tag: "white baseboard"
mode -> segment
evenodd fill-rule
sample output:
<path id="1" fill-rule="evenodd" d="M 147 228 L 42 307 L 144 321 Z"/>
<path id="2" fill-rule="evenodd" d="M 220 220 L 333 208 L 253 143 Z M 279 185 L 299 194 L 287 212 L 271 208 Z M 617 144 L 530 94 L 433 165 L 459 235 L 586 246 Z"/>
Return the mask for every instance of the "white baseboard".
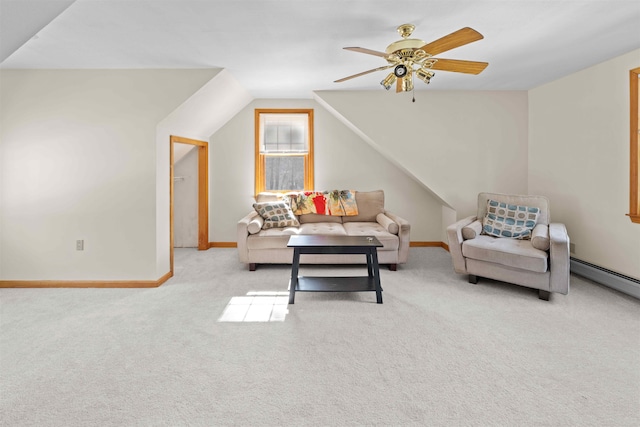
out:
<path id="1" fill-rule="evenodd" d="M 612 271 L 596 265 L 571 257 L 570 260 L 570 268 L 571 272 L 634 297 L 640 300 L 640 280 L 635 279 Z"/>

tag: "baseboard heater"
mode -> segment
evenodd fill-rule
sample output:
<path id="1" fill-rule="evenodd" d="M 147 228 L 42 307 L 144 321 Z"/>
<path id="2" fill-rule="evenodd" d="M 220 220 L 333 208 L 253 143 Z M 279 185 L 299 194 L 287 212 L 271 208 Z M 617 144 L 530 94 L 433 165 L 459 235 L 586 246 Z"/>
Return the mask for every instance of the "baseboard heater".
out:
<path id="1" fill-rule="evenodd" d="M 621 274 L 587 262 L 571 257 L 570 260 L 570 268 L 571 272 L 624 293 L 640 299 L 640 280 L 635 279 Z"/>

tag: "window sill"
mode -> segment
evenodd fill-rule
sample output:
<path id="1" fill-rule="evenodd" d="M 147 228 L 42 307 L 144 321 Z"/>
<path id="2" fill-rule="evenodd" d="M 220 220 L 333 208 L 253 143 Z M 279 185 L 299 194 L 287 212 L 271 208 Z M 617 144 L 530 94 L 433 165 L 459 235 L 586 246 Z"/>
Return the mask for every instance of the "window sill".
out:
<path id="1" fill-rule="evenodd" d="M 640 224 L 640 214 L 627 214 L 633 223 L 635 223 Z"/>

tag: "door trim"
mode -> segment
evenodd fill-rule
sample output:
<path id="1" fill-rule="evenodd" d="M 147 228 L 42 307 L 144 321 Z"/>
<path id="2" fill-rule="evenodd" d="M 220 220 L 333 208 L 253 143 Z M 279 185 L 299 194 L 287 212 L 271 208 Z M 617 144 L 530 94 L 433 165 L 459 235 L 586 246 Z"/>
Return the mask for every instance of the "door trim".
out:
<path id="1" fill-rule="evenodd" d="M 174 228 L 174 156 L 173 151 L 174 143 L 181 143 L 197 146 L 198 154 L 198 250 L 205 250 L 209 249 L 208 224 L 209 211 L 208 202 L 208 142 L 171 135 L 170 138 L 170 259 L 171 271 L 173 271 Z"/>

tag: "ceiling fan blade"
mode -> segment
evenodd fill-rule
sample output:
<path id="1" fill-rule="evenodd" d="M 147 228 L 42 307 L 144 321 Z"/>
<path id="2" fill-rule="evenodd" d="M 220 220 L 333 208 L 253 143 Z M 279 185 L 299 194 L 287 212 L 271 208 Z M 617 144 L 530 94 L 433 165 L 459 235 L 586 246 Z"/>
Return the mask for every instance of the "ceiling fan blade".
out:
<path id="1" fill-rule="evenodd" d="M 420 49 L 433 56 L 446 51 L 462 46 L 475 41 L 483 39 L 483 37 L 480 33 L 473 29 L 468 27 L 465 27 L 448 35 L 423 46 Z"/>
<path id="2" fill-rule="evenodd" d="M 389 56 L 387 53 L 373 50 L 359 47 L 344 47 L 343 49 L 372 55 L 381 57 L 386 58 Z"/>
<path id="3" fill-rule="evenodd" d="M 393 65 L 389 65 L 381 67 L 380 67 L 366 71 L 356 74 L 337 80 L 333 81 L 337 83 L 341 82 L 365 75 L 374 72 L 387 69 L 392 67 L 395 65 L 391 64 Z"/>
<path id="4" fill-rule="evenodd" d="M 478 74 L 482 72 L 489 64 L 487 62 L 483 62 L 460 60 L 436 58 L 432 58 L 437 60 L 430 68 L 436 70 L 455 72 L 471 74 Z"/>

